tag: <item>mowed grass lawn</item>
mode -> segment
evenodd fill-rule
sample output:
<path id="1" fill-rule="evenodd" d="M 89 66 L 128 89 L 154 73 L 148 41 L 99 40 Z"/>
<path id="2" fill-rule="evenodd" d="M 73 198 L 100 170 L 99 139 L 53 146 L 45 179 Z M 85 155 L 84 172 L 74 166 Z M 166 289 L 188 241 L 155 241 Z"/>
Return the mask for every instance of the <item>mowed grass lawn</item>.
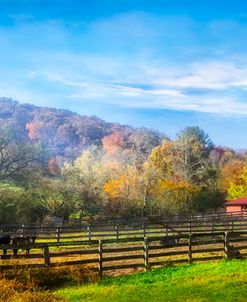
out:
<path id="1" fill-rule="evenodd" d="M 97 302 L 101 301 L 108 302 L 114 302 L 129 301 L 133 302 L 146 301 L 150 302 L 163 301 L 226 301 L 247 301 L 247 261 L 241 260 L 233 260 L 229 261 L 223 261 L 170 267 L 159 269 L 155 269 L 145 272 L 122 276 L 114 277 L 106 277 L 99 283 L 80 286 L 68 287 L 58 290 L 54 293 L 57 297 L 61 297 L 73 302 Z"/>

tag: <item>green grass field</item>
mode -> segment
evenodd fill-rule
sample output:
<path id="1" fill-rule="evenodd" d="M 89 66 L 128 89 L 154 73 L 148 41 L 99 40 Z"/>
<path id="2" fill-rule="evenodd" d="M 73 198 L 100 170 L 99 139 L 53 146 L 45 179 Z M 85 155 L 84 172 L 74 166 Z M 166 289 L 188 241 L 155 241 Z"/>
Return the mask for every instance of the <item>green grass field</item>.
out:
<path id="1" fill-rule="evenodd" d="M 84 285 L 80 286 L 66 287 L 57 290 L 53 293 L 58 297 L 64 298 L 69 301 L 73 302 L 77 302 L 81 301 L 86 302 L 119 302 L 128 301 L 132 302 L 185 301 L 235 301 L 247 301 L 247 262 L 239 260 L 234 260 L 230 261 L 224 261 L 178 266 L 156 269 L 146 272 L 117 277 L 106 277 L 99 283 Z"/>

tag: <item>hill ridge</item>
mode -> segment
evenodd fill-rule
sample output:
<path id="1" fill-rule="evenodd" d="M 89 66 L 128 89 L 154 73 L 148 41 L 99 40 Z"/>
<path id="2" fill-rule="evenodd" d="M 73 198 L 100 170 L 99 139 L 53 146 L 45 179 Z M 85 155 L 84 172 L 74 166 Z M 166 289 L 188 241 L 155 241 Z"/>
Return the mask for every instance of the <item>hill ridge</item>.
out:
<path id="1" fill-rule="evenodd" d="M 158 145 L 165 136 L 156 131 L 144 128 L 138 128 L 128 125 L 123 125 L 116 123 L 107 122 L 96 116 L 82 115 L 67 109 L 60 109 L 56 108 L 39 106 L 26 103 L 22 104 L 17 101 L 10 98 L 0 97 L 0 124 L 13 130 L 24 142 L 39 141 L 51 149 L 52 156 L 59 157 L 63 160 L 72 161 L 86 148 L 92 145 L 103 147 L 103 140 L 117 144 L 123 149 L 134 149 L 145 157 L 150 152 L 152 148 Z"/>

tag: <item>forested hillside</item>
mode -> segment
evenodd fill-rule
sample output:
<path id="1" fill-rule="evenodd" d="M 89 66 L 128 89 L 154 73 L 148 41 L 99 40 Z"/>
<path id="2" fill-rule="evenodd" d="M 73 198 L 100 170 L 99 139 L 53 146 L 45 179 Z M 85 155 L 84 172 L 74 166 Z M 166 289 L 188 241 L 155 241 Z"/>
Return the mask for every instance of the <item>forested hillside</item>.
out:
<path id="1" fill-rule="evenodd" d="M 85 216 L 95 218 L 104 216 L 133 217 L 157 214 L 169 214 L 216 211 L 223 208 L 224 200 L 247 195 L 247 166 L 245 153 L 239 153 L 229 148 L 216 146 L 205 132 L 198 127 L 187 127 L 172 140 L 157 132 L 146 129 L 140 129 L 106 122 L 96 117 L 81 116 L 66 110 L 43 108 L 27 104 L 23 105 L 8 99 L 1 98 L 0 104 L 0 223 L 47 223 L 52 216 L 64 220 L 83 220 Z"/>
<path id="2" fill-rule="evenodd" d="M 46 146 L 50 153 L 51 157 L 55 157 L 62 162 L 66 160 L 69 161 L 73 160 L 86 148 L 93 145 L 103 147 L 108 150 L 116 148 L 128 149 L 145 158 L 155 146 L 159 145 L 163 136 L 154 131 L 143 129 L 137 129 L 127 125 L 121 125 L 114 123 L 108 123 L 94 116 L 82 116 L 68 110 L 45 108 L 27 104 L 21 104 L 10 99 L 0 98 L 0 125 L 5 126 L 15 131 L 15 135 L 25 142 L 39 142 Z"/>

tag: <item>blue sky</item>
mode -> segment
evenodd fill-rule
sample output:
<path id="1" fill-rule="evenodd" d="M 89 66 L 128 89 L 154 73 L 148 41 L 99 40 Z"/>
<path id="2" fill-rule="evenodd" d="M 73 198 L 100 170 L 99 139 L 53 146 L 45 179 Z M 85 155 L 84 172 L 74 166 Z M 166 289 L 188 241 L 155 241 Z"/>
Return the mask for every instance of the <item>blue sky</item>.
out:
<path id="1" fill-rule="evenodd" d="M 247 1 L 193 0 L 79 0 L 0 0 L 0 96 L 11 97 L 23 103 L 32 103 L 38 105 L 71 109 L 82 114 L 96 115 L 106 120 L 157 129 L 172 137 L 184 127 L 197 125 L 203 128 L 217 145 L 225 145 L 235 148 L 247 148 Z"/>

